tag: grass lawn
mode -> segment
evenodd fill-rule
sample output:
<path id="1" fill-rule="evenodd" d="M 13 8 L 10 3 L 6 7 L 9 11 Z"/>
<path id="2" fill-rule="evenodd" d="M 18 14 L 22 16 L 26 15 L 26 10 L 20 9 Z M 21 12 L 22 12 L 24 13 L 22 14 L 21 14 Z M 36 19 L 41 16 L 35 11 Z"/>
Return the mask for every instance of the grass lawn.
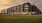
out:
<path id="1" fill-rule="evenodd" d="M 42 23 L 42 16 L 34 16 L 22 15 L 0 15 L 0 23 Z"/>

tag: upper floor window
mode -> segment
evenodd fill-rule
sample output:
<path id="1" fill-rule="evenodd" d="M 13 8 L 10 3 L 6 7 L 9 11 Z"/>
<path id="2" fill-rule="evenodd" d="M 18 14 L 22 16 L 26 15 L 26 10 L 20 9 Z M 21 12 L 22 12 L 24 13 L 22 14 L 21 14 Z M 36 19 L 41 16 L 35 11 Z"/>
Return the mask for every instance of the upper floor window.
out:
<path id="1" fill-rule="evenodd" d="M 29 7 L 29 5 L 28 4 L 24 4 L 24 7 Z"/>

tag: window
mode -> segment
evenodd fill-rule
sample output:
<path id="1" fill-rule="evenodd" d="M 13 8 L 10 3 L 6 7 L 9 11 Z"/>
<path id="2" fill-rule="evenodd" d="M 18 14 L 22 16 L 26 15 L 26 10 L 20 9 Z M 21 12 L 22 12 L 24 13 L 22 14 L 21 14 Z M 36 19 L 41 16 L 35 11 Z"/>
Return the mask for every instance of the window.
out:
<path id="1" fill-rule="evenodd" d="M 23 11 L 27 12 L 29 10 L 26 9 Z"/>
<path id="2" fill-rule="evenodd" d="M 25 13 L 26 12 L 29 11 L 29 8 L 24 8 Z"/>
<path id="3" fill-rule="evenodd" d="M 30 9 L 28 8 L 23 8 L 26 9 Z"/>
<path id="4" fill-rule="evenodd" d="M 20 10 L 20 12 L 23 12 L 23 10 Z"/>
<path id="5" fill-rule="evenodd" d="M 16 6 L 16 11 L 19 12 L 19 6 Z"/>
<path id="6" fill-rule="evenodd" d="M 25 4 L 24 7 L 29 7 L 28 4 Z"/>

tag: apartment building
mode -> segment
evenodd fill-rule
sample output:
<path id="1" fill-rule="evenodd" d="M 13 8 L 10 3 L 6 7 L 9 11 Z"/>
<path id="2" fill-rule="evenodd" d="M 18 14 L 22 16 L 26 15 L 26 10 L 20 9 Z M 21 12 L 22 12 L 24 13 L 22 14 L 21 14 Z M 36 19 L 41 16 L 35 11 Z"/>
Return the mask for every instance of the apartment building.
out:
<path id="1" fill-rule="evenodd" d="M 28 3 L 26 3 L 16 6 L 11 7 L 7 9 L 1 10 L 1 13 L 8 14 L 29 14 L 27 15 L 36 14 L 41 14 L 41 12 L 35 5 L 31 5 L 28 1 Z"/>

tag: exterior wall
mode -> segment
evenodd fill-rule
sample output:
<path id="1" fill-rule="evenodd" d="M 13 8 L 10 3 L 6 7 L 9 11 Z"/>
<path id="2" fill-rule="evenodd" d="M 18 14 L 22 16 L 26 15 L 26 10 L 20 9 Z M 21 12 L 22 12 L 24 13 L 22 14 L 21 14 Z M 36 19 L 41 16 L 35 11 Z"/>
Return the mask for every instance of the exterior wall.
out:
<path id="1" fill-rule="evenodd" d="M 13 14 L 13 8 L 15 7 L 12 7 L 7 9 L 8 14 Z"/>
<path id="2" fill-rule="evenodd" d="M 24 6 L 24 12 L 28 12 L 29 11 L 29 7 L 28 3 L 25 3 Z"/>
<path id="3" fill-rule="evenodd" d="M 18 14 L 19 10 L 19 8 L 20 7 L 16 6 L 14 8 L 14 14 Z"/>
<path id="4" fill-rule="evenodd" d="M 1 10 L 1 13 L 4 13 L 4 10 Z"/>
<path id="5" fill-rule="evenodd" d="M 2 11 L 1 9 L 1 13 L 6 14 L 7 13 L 7 9 L 3 9 Z"/>
<path id="6" fill-rule="evenodd" d="M 23 11 L 24 13 L 22 14 L 28 14 L 29 16 L 29 11 L 30 13 L 29 9 L 31 5 L 30 3 L 24 3 L 23 8 L 24 6 Z"/>
<path id="7" fill-rule="evenodd" d="M 30 15 L 34 13 L 35 12 L 41 13 L 40 12 L 39 8 L 38 10 L 37 7 L 33 5 L 33 6 L 29 3 L 24 3 L 24 4 L 12 7 L 11 7 L 7 9 L 1 10 L 2 13 L 7 14 L 5 13 L 10 14 L 25 14 L 23 15 L 27 14 Z"/>
<path id="8" fill-rule="evenodd" d="M 10 14 L 10 8 L 8 8 L 7 11 L 8 14 Z"/>
<path id="9" fill-rule="evenodd" d="M 19 5 L 19 11 L 21 15 L 23 12 L 23 5 Z"/>
<path id="10" fill-rule="evenodd" d="M 6 10 L 5 8 L 4 13 L 7 14 L 7 9 Z"/>
<path id="11" fill-rule="evenodd" d="M 0 11 L 2 12 L 3 13 L 4 13 L 4 9 Z"/>

